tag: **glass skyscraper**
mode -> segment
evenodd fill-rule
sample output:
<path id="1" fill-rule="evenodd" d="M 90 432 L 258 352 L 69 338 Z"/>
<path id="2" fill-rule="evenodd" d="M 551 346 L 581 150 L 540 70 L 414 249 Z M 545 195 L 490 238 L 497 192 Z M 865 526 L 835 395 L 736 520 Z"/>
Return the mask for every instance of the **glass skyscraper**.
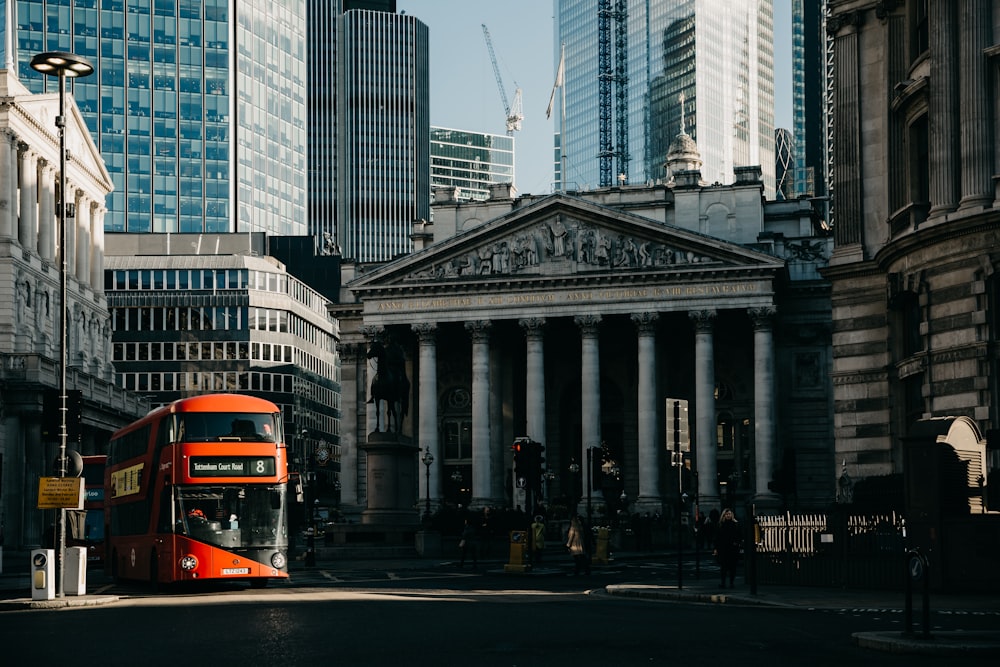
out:
<path id="1" fill-rule="evenodd" d="M 514 183 L 514 137 L 501 135 L 436 127 L 430 129 L 431 177 L 432 186 L 455 186 L 458 190 L 455 197 L 461 201 L 488 199 L 490 184 Z"/>
<path id="2" fill-rule="evenodd" d="M 412 16 L 396 14 L 394 1 L 310 0 L 310 36 L 313 52 L 310 71 L 310 232 L 320 238 L 326 232 L 334 238 L 344 258 L 365 262 L 381 262 L 412 251 L 411 231 L 414 220 L 430 220 L 429 47 L 427 26 Z"/>
<path id="3" fill-rule="evenodd" d="M 826 34 L 824 18 L 826 11 L 826 0 L 791 0 L 792 36 L 792 67 L 793 85 L 792 94 L 794 142 L 796 147 L 795 158 L 795 195 L 822 196 L 827 194 L 827 181 L 828 177 L 826 148 L 828 121 L 826 99 L 827 78 L 826 73 Z"/>
<path id="4" fill-rule="evenodd" d="M 112 177 L 115 189 L 107 198 L 106 230 L 113 232 L 235 232 L 264 231 L 281 236 L 306 234 L 306 83 L 306 0 L 61 0 L 17 0 L 17 77 L 34 92 L 54 91 L 57 81 L 34 72 L 28 64 L 34 54 L 44 51 L 69 51 L 90 59 L 96 67 L 93 76 L 73 81 L 70 88 Z"/>
<path id="5" fill-rule="evenodd" d="M 680 131 L 682 119 L 680 95 L 684 93 L 684 130 L 696 141 L 703 160 L 702 175 L 707 182 L 733 183 L 735 166 L 761 165 L 767 197 L 773 197 L 775 184 L 774 127 L 773 9 L 771 0 L 632 0 L 615 4 L 610 16 L 610 50 L 616 78 L 620 62 L 626 75 L 627 116 L 628 183 L 655 182 L 664 178 L 664 162 L 670 143 Z M 559 62 L 561 46 L 565 44 L 565 73 L 566 119 L 556 114 L 556 163 L 565 158 L 565 176 L 556 170 L 557 180 L 563 177 L 565 189 L 589 189 L 599 186 L 600 125 L 598 4 L 592 0 L 554 0 L 555 62 Z M 625 28 L 625 53 L 615 53 L 617 25 Z M 615 97 L 611 104 L 616 115 L 620 108 Z M 622 182 L 616 172 L 615 184 Z"/>

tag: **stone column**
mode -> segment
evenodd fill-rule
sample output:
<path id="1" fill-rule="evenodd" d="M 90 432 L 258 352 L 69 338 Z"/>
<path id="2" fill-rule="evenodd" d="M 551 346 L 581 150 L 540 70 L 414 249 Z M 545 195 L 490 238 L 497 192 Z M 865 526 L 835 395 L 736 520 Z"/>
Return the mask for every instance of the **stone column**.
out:
<path id="1" fill-rule="evenodd" d="M 581 445 L 578 461 L 581 467 L 582 495 L 585 499 L 588 486 L 587 481 L 590 471 L 586 470 L 588 448 L 601 447 L 602 441 L 599 336 L 600 315 L 582 315 L 574 317 L 574 321 L 581 331 Z"/>
<path id="2" fill-rule="evenodd" d="M 359 506 L 359 474 L 358 470 L 359 446 L 365 439 L 368 432 L 358 428 L 360 420 L 359 416 L 360 408 L 366 399 L 363 366 L 365 359 L 365 349 L 361 343 L 347 343 L 338 346 L 341 369 L 341 386 L 342 428 L 340 440 L 340 460 L 341 504 L 346 511 Z"/>
<path id="3" fill-rule="evenodd" d="M 960 153 L 958 108 L 960 96 L 957 41 L 959 36 L 955 19 L 955 2 L 931 2 L 928 7 L 930 50 L 929 108 L 928 118 L 929 130 L 930 199 L 931 203 L 929 218 L 946 214 L 955 209 L 957 203 L 958 163 Z"/>
<path id="4" fill-rule="evenodd" d="M 636 508 L 639 512 L 662 512 L 662 498 L 660 492 L 660 456 L 661 446 L 657 439 L 657 406 L 658 396 L 656 388 L 656 323 L 659 313 L 650 312 L 632 314 L 631 318 L 638 330 L 638 351 L 637 420 L 639 486 Z"/>
<path id="5" fill-rule="evenodd" d="M 417 389 L 414 393 L 414 402 L 419 401 L 417 436 L 417 444 L 421 450 L 420 459 L 424 452 L 429 452 L 435 457 L 429 472 L 429 494 L 427 471 L 421 460 L 422 473 L 419 484 L 420 498 L 426 505 L 426 498 L 431 497 L 432 511 L 440 504 L 441 490 L 440 471 L 444 460 L 439 441 L 438 418 L 438 389 L 436 347 L 437 324 L 432 322 L 422 322 L 410 326 L 418 337 L 418 360 L 419 364 Z"/>
<path id="6" fill-rule="evenodd" d="M 28 146 L 24 146 L 20 156 L 21 160 L 20 171 L 20 214 L 18 228 L 18 240 L 23 248 L 34 253 L 37 247 L 37 156 Z"/>
<path id="7" fill-rule="evenodd" d="M 526 417 L 527 433 L 523 434 L 544 445 L 547 439 L 546 430 L 545 378 L 544 359 L 544 336 L 545 318 L 527 318 L 519 320 L 520 326 L 524 329 L 526 336 Z"/>
<path id="8" fill-rule="evenodd" d="M 992 119 L 991 115 L 989 63 L 983 51 L 992 45 L 991 0 L 963 0 L 961 12 L 960 63 L 961 155 L 962 161 L 961 198 L 960 209 L 981 209 L 992 204 L 993 197 L 992 168 Z"/>
<path id="9" fill-rule="evenodd" d="M 45 261 L 50 262 L 54 261 L 56 244 L 56 232 L 57 224 L 55 220 L 55 169 L 46 160 L 40 160 L 38 244 L 38 254 Z"/>
<path id="10" fill-rule="evenodd" d="M 12 149 L 13 135 L 8 129 L 0 129 L 0 239 L 11 239 L 14 235 L 17 205 L 16 198 L 16 154 Z"/>
<path id="11" fill-rule="evenodd" d="M 466 328 L 472 336 L 472 495 L 471 506 L 477 508 L 490 504 L 491 485 L 490 481 L 492 476 L 490 450 L 490 336 L 491 322 L 484 320 L 465 322 Z"/>
<path id="12" fill-rule="evenodd" d="M 76 211 L 77 249 L 76 277 L 82 286 L 89 285 L 90 277 L 90 266 L 91 242 L 90 234 L 91 214 L 91 201 L 81 189 L 77 191 Z"/>
<path id="13" fill-rule="evenodd" d="M 688 314 L 695 326 L 695 428 L 694 432 L 695 446 L 695 462 L 698 475 L 698 491 L 700 507 L 705 512 L 721 507 L 717 474 L 717 448 L 715 396 L 714 345 L 713 326 L 717 311 L 712 310 L 693 311 Z"/>
<path id="14" fill-rule="evenodd" d="M 775 438 L 774 365 L 773 320 L 776 310 L 772 307 L 750 309 L 749 314 L 753 323 L 754 335 L 754 403 L 755 425 L 754 434 L 755 486 L 755 502 L 765 509 L 769 507 L 778 508 L 781 500 L 766 485 L 773 479 L 776 442 Z"/>
<path id="15" fill-rule="evenodd" d="M 93 210 L 91 227 L 92 231 L 91 256 L 91 277 L 90 284 L 95 293 L 103 294 L 104 274 L 103 260 L 104 256 L 104 220 L 107 209 L 101 206 L 95 206 Z"/>
<path id="16" fill-rule="evenodd" d="M 849 12 L 845 15 L 833 17 L 828 23 L 828 31 L 835 35 L 834 45 L 836 68 L 835 96 L 833 108 L 834 122 L 838 134 L 834 147 L 835 164 L 852 165 L 840 171 L 833 185 L 834 215 L 836 220 L 835 231 L 835 247 L 842 253 L 854 253 L 863 240 L 862 185 L 865 175 L 861 158 L 862 154 L 860 82 L 860 62 L 858 28 L 861 20 L 862 12 Z M 700 474 L 701 483 L 705 482 L 704 475 Z"/>

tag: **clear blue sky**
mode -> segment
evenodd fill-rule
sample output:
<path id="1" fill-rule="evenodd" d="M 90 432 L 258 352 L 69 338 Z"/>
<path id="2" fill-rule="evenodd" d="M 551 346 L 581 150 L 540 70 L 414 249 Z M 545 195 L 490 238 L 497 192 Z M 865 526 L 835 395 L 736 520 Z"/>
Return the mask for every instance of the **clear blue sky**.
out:
<path id="1" fill-rule="evenodd" d="M 553 165 L 553 122 L 544 116 L 555 77 L 555 50 L 553 44 L 553 16 L 551 0 L 397 0 L 397 11 L 415 16 L 428 26 L 430 35 L 431 125 L 501 134 L 505 133 L 505 112 L 482 30 L 483 23 L 489 30 L 509 103 L 514 103 L 515 82 L 522 90 L 524 118 L 521 131 L 515 133 L 515 184 L 520 194 L 544 194 L 552 191 Z M 790 83 L 790 0 L 775 0 L 776 123 L 780 127 L 791 127 Z"/>

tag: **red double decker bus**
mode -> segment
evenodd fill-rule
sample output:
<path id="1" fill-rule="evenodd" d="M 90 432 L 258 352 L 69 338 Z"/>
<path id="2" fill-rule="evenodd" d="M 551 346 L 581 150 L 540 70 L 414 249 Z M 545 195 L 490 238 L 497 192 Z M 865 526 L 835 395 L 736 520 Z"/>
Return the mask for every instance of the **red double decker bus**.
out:
<path id="1" fill-rule="evenodd" d="M 273 403 L 259 398 L 234 394 L 212 394 L 182 399 L 157 409 L 115 433 L 110 442 L 105 478 L 106 570 L 116 579 L 146 580 L 154 584 L 211 579 L 242 579 L 258 587 L 265 586 L 270 578 L 287 578 L 287 462 L 280 410 Z"/>

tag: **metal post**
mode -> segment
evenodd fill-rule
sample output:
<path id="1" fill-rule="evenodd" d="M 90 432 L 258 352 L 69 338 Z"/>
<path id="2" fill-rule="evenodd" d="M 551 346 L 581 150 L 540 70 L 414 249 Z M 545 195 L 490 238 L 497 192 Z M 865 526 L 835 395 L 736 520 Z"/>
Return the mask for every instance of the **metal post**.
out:
<path id="1" fill-rule="evenodd" d="M 587 467 L 586 471 L 587 479 L 587 512 L 588 528 L 592 523 L 592 492 L 593 474 L 592 455 L 593 447 L 587 447 Z"/>
<path id="2" fill-rule="evenodd" d="M 678 589 L 683 588 L 683 459 L 680 448 L 680 401 L 674 401 L 673 411 L 674 429 L 674 450 L 678 474 L 678 558 L 677 565 Z"/>
<path id="3" fill-rule="evenodd" d="M 425 453 L 421 459 L 425 466 L 425 472 L 426 476 L 425 483 L 426 497 L 424 519 L 425 523 L 429 523 L 431 518 L 430 476 L 430 469 L 435 457 L 433 455 L 429 449 L 425 449 Z"/>
<path id="4" fill-rule="evenodd" d="M 60 168 L 58 217 L 60 230 L 59 242 L 61 259 L 60 282 L 60 375 L 59 382 L 60 404 L 60 434 L 57 477 L 65 477 L 67 473 L 67 376 L 68 354 L 67 346 L 68 270 L 66 218 L 67 218 L 66 150 L 65 77 L 83 77 L 92 74 L 94 69 L 88 60 L 71 53 L 57 52 L 47 52 L 35 55 L 30 62 L 32 68 L 46 76 L 58 76 L 59 112 L 55 122 L 59 137 Z M 66 519 L 65 508 L 59 508 L 57 516 L 57 543 L 56 548 L 57 570 L 57 597 L 63 597 L 64 589 L 66 535 Z"/>

